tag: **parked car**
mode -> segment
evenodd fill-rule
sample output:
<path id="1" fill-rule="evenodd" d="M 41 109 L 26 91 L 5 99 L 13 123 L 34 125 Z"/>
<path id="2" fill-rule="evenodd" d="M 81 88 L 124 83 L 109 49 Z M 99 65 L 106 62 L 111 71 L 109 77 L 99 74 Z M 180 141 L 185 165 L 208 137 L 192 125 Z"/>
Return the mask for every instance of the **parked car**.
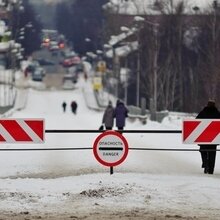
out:
<path id="1" fill-rule="evenodd" d="M 44 75 L 45 77 L 45 72 L 43 68 L 36 68 L 32 73 L 32 80 L 35 81 L 43 81 Z"/>

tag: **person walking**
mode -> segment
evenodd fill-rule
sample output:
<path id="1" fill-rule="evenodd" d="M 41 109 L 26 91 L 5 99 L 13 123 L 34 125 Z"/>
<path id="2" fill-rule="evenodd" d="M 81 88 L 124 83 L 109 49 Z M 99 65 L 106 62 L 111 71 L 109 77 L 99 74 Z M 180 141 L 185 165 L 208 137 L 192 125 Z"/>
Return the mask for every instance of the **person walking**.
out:
<path id="1" fill-rule="evenodd" d="M 78 106 L 76 101 L 72 101 L 71 104 L 71 109 L 74 114 L 76 114 L 77 109 L 77 105 Z"/>
<path id="2" fill-rule="evenodd" d="M 122 130 L 124 129 L 126 117 L 128 116 L 128 110 L 125 106 L 123 102 L 119 100 L 117 100 L 116 105 L 115 112 L 116 124 L 116 128 L 117 126 L 118 130 Z"/>
<path id="3" fill-rule="evenodd" d="M 65 101 L 62 103 L 63 112 L 65 113 L 66 111 L 66 107 L 67 105 Z"/>
<path id="4" fill-rule="evenodd" d="M 114 118 L 115 110 L 113 106 L 112 107 L 112 103 L 113 102 L 109 101 L 108 105 L 105 110 L 103 115 L 102 124 L 104 124 L 107 131 L 108 130 L 112 130 L 114 123 Z"/>
<path id="5" fill-rule="evenodd" d="M 213 174 L 214 172 L 215 163 L 216 155 L 216 151 L 217 145 L 213 144 L 203 144 L 198 146 L 200 146 L 200 151 L 202 162 L 202 168 L 204 168 L 204 173 Z M 215 105 L 215 101 L 213 100 L 209 100 L 207 104 L 199 113 L 196 117 L 198 119 L 220 119 L 220 113 L 219 111 Z"/>

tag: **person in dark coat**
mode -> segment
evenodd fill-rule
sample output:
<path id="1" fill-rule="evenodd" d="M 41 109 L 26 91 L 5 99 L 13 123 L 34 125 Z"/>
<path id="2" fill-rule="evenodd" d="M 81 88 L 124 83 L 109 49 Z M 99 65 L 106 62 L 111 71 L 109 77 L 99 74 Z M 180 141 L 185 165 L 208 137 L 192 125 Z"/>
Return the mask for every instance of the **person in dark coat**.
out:
<path id="1" fill-rule="evenodd" d="M 200 150 L 202 161 L 202 168 L 204 168 L 204 173 L 213 174 L 215 165 L 216 153 L 216 149 L 217 145 L 211 144 L 207 144 L 203 145 L 198 145 L 200 146 Z M 209 100 L 207 104 L 199 113 L 196 118 L 199 119 L 220 119 L 220 113 L 218 109 L 216 108 L 214 100 Z M 208 151 L 209 150 L 211 151 Z"/>
<path id="2" fill-rule="evenodd" d="M 113 102 L 109 101 L 108 106 L 107 106 L 103 115 L 102 123 L 105 125 L 106 130 L 112 130 L 114 123 L 114 118 L 115 110 L 113 106 L 112 107 L 112 103 Z"/>
<path id="3" fill-rule="evenodd" d="M 62 103 L 63 112 L 66 112 L 66 107 L 67 105 L 65 101 Z"/>
<path id="4" fill-rule="evenodd" d="M 117 100 L 115 111 L 116 124 L 116 128 L 117 126 L 118 130 L 122 130 L 124 129 L 126 117 L 128 116 L 128 110 L 125 106 L 123 102 L 119 100 Z"/>
<path id="5" fill-rule="evenodd" d="M 76 101 L 72 101 L 71 104 L 71 109 L 74 114 L 76 114 L 77 108 L 77 102 Z"/>

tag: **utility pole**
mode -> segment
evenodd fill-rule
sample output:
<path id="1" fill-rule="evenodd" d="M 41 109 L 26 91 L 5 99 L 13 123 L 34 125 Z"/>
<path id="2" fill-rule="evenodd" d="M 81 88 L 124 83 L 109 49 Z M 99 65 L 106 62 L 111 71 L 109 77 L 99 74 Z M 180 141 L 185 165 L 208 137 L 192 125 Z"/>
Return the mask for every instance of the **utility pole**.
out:
<path id="1" fill-rule="evenodd" d="M 141 49 L 140 44 L 140 30 L 139 28 L 137 35 L 137 44 L 138 42 L 137 51 L 137 77 L 136 81 L 137 81 L 136 85 L 137 83 L 136 88 L 136 106 L 139 107 L 140 105 L 140 80 L 141 62 L 140 64 L 140 47 Z"/>
<path id="2" fill-rule="evenodd" d="M 120 63 L 118 55 L 117 57 L 116 49 L 118 45 L 119 44 L 116 44 L 112 46 L 113 54 L 113 67 L 114 75 L 116 79 L 117 82 L 116 83 L 115 95 L 117 99 L 119 97 L 119 93 L 120 77 Z"/>
<path id="3" fill-rule="evenodd" d="M 158 59 L 158 38 L 157 40 L 158 36 L 158 30 L 156 24 L 155 26 L 154 24 L 153 29 L 155 35 L 154 40 L 155 38 L 154 52 L 153 69 L 154 85 L 154 91 L 153 95 L 154 105 L 155 116 L 156 116 L 157 108 L 157 76 L 158 78 L 157 73 L 158 65 L 157 67 Z"/>
<path id="4" fill-rule="evenodd" d="M 125 65 L 126 71 L 125 80 L 125 84 L 124 97 L 124 101 L 125 105 L 127 105 L 127 101 L 128 91 L 128 58 L 126 58 Z"/>

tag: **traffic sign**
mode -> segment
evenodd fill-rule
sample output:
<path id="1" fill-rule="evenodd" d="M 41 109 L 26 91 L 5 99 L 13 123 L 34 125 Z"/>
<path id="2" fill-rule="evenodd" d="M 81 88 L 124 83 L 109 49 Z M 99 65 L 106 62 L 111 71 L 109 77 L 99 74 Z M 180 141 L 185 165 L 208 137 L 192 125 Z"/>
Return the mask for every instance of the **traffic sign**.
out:
<path id="1" fill-rule="evenodd" d="M 183 143 L 186 144 L 220 144 L 220 119 L 195 119 L 191 120 L 187 120 L 183 121 L 183 128 L 182 132 L 183 136 Z"/>
<path id="2" fill-rule="evenodd" d="M 20 119 L 0 119 L 0 143 L 44 143 L 44 132 L 45 134 L 44 127 L 44 120 L 42 119 L 24 119 L 18 118 Z"/>
<path id="3" fill-rule="evenodd" d="M 119 133 L 115 131 L 106 131 L 97 137 L 93 145 L 93 151 L 94 155 L 98 162 L 105 166 L 111 167 L 116 166 L 122 163 L 126 158 L 128 154 L 128 144 L 125 138 Z"/>

